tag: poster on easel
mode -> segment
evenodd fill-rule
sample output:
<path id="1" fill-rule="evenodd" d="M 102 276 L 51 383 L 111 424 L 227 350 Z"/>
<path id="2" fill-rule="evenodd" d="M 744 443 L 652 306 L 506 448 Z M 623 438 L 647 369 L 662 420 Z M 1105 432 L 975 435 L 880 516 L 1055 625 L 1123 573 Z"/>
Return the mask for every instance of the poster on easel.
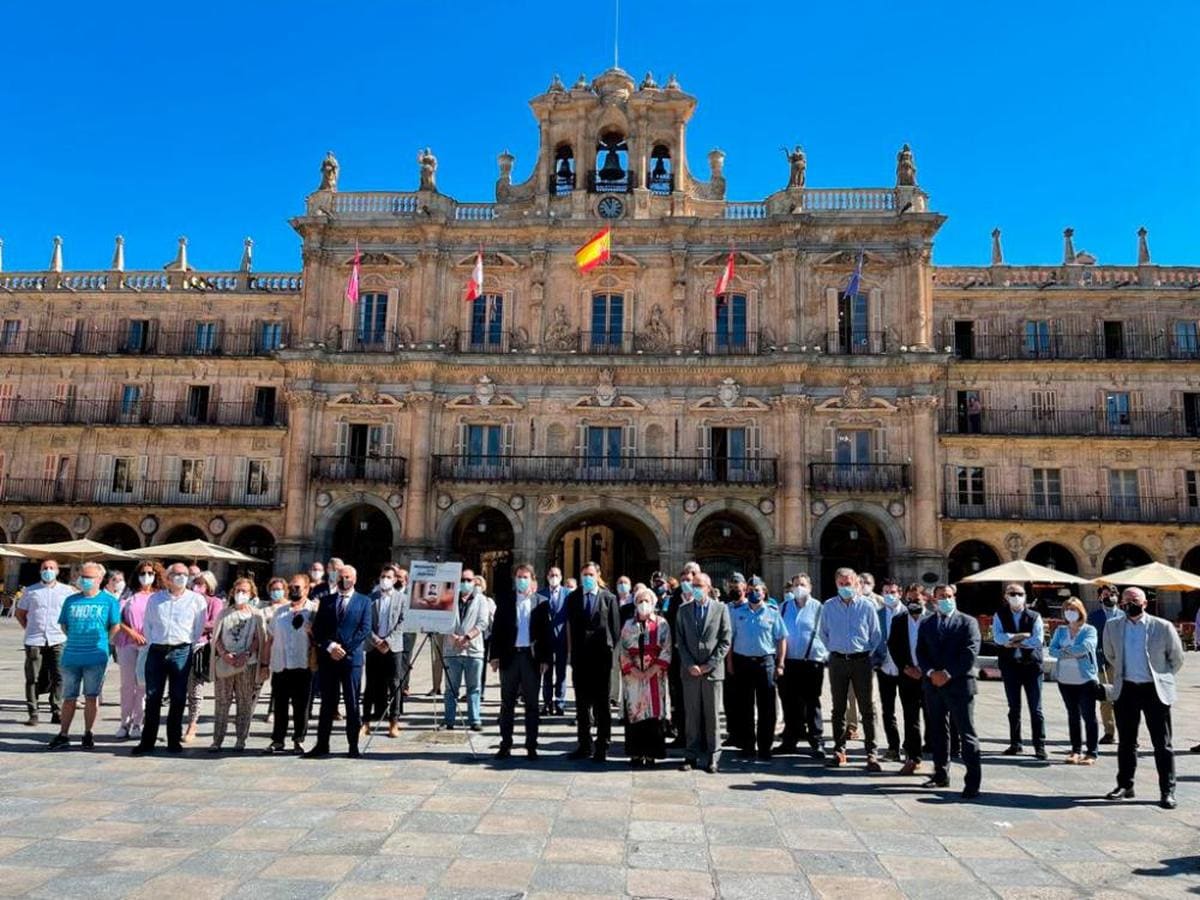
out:
<path id="1" fill-rule="evenodd" d="M 463 566 L 461 562 L 437 562 L 413 561 L 410 566 L 409 606 L 401 628 L 406 632 L 446 634 L 453 630 L 455 619 L 455 602 L 458 595 Z"/>

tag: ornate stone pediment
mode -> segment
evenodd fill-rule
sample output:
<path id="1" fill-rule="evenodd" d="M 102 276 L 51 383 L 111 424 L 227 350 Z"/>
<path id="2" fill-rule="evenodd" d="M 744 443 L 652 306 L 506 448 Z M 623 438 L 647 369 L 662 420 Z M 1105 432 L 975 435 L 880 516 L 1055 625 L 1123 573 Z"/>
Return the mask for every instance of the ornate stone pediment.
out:
<path id="1" fill-rule="evenodd" d="M 876 396 L 870 396 L 870 391 L 860 376 L 851 376 L 845 386 L 841 397 L 834 397 L 826 399 L 814 407 L 815 411 L 867 410 L 893 413 L 898 411 L 898 407 L 884 398 Z"/>
<path id="2" fill-rule="evenodd" d="M 507 254 L 496 251 L 485 251 L 483 255 L 483 264 L 485 272 L 490 269 L 516 269 L 521 267 L 519 261 Z M 456 260 L 455 266 L 462 268 L 472 268 L 475 264 L 477 254 L 473 253 Z"/>
<path id="3" fill-rule="evenodd" d="M 401 400 L 389 394 L 380 392 L 375 385 L 365 381 L 360 381 L 352 392 L 343 393 L 333 396 L 329 401 L 329 406 L 382 406 L 398 408 L 403 408 L 407 405 Z"/>
<path id="4" fill-rule="evenodd" d="M 769 405 L 755 398 L 743 396 L 740 384 L 734 379 L 726 376 L 717 386 L 716 395 L 703 398 L 691 406 L 692 410 L 746 409 L 754 410 L 769 410 Z"/>
<path id="5" fill-rule="evenodd" d="M 599 380 L 591 395 L 581 398 L 571 406 L 575 409 L 594 409 L 599 408 L 637 410 L 645 409 L 644 405 L 630 397 L 620 394 L 619 389 L 615 386 L 614 373 L 612 369 L 605 368 L 600 371 Z"/>
<path id="6" fill-rule="evenodd" d="M 768 264 L 769 259 L 743 251 L 734 251 L 734 258 L 735 272 L 744 268 L 762 267 Z M 723 268 L 728 260 L 729 252 L 722 252 L 707 257 L 698 265 L 702 267 Z"/>
<path id="7" fill-rule="evenodd" d="M 852 268 L 858 261 L 858 253 L 848 250 L 843 250 L 828 255 L 813 261 L 815 266 L 846 267 Z M 884 256 L 867 250 L 863 255 L 864 272 L 871 264 L 886 266 L 890 265 L 890 260 Z"/>
<path id="8" fill-rule="evenodd" d="M 396 268 L 403 268 L 408 266 L 401 257 L 381 251 L 367 251 L 360 254 L 360 267 L 365 268 L 377 267 Z M 350 254 L 343 259 L 341 265 L 345 267 L 353 266 L 354 255 Z"/>
<path id="9" fill-rule="evenodd" d="M 445 405 L 448 409 L 486 408 L 497 409 L 521 409 L 523 405 L 510 395 L 498 393 L 494 380 L 486 374 L 482 374 L 477 378 L 472 392 L 449 400 Z"/>

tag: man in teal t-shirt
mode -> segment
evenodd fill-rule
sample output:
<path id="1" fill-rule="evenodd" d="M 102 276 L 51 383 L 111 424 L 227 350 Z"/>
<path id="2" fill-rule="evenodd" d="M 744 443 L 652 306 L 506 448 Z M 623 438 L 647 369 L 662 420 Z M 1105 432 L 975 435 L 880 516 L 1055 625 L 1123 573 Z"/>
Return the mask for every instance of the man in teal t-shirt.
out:
<path id="1" fill-rule="evenodd" d="M 94 745 L 93 730 L 98 710 L 98 698 L 102 687 L 109 658 L 110 641 L 120 625 L 120 612 L 118 599 L 99 589 L 105 573 L 104 567 L 93 561 L 81 566 L 78 583 L 80 591 L 64 600 L 58 623 L 67 638 L 60 665 L 63 679 L 63 698 L 60 733 L 49 741 L 48 749 L 66 748 L 70 743 L 68 735 L 81 687 L 85 698 L 85 732 L 80 746 L 91 749 Z"/>

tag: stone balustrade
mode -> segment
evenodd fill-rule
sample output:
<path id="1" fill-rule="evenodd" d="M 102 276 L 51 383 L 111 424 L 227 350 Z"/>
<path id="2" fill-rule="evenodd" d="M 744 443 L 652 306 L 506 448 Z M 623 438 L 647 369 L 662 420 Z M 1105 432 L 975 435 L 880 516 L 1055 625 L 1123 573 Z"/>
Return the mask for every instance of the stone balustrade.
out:
<path id="1" fill-rule="evenodd" d="M 936 288 L 951 289 L 962 289 L 974 287 L 1031 288 L 1043 289 L 1051 287 L 1117 289 L 1132 286 L 1190 288 L 1200 288 L 1200 266 L 1185 266 L 1131 265 L 1127 266 L 1105 265 L 1021 266 L 998 265 L 994 266 L 940 266 L 935 268 L 934 281 Z"/>
<path id="2" fill-rule="evenodd" d="M 149 292 L 188 291 L 222 293 L 299 293 L 304 283 L 300 273 L 263 273 L 229 272 L 218 273 L 174 272 L 73 271 L 44 273 L 24 272 L 0 273 L 0 293 L 60 291 L 75 292 Z"/>

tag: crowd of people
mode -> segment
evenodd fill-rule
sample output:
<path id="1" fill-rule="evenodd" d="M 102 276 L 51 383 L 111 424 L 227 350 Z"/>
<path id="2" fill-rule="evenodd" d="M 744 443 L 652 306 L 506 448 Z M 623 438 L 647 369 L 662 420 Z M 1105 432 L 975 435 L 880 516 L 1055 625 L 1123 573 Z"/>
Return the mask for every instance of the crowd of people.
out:
<path id="1" fill-rule="evenodd" d="M 360 757 L 360 740 L 375 729 L 399 736 L 413 667 L 427 645 L 435 691 L 443 694 L 441 728 L 483 730 L 481 703 L 489 668 L 499 677 L 499 761 L 513 756 L 517 706 L 522 706 L 525 756 L 537 759 L 542 718 L 567 716 L 567 671 L 572 679 L 577 743 L 568 758 L 605 762 L 612 740 L 614 709 L 624 730 L 624 752 L 634 768 L 653 767 L 677 747 L 682 768 L 716 772 L 726 746 L 749 760 L 805 752 L 833 767 L 848 766 L 850 744 L 861 739 L 865 768 L 874 773 L 893 761 L 905 777 L 925 773 L 925 787 L 949 787 L 951 758 L 963 762 L 963 798 L 979 796 L 983 772 L 973 709 L 982 633 L 977 619 L 958 610 L 954 585 L 898 585 L 847 568 L 836 571 L 836 594 L 821 602 L 805 573 L 792 577 L 777 600 L 762 579 L 733 573 L 722 592 L 696 562 L 688 562 L 675 579 L 656 572 L 648 585 L 617 577 L 614 594 L 593 562 L 582 566 L 577 581 L 551 566 L 541 586 L 531 565 L 515 566 L 512 589 L 490 597 L 484 577 L 464 568 L 448 633 L 422 636 L 404 627 L 409 601 L 407 569 L 387 563 L 366 592 L 354 567 L 334 558 L 288 578 L 270 578 L 261 597 L 253 579 L 238 576 L 224 595 L 212 573 L 180 563 L 139 562 L 128 586 L 124 574 L 91 561 L 78 567 L 74 584 L 64 583 L 56 560 L 40 564 L 40 582 L 24 590 L 15 613 L 24 630 L 27 725 L 39 724 L 39 694 L 48 693 L 52 722 L 61 726 L 47 746 L 67 749 L 80 695 L 85 701 L 81 747 L 91 748 L 109 659 L 120 667 L 120 714 L 116 738 L 135 741 L 133 755 L 155 753 L 166 699 L 165 750 L 177 754 L 195 740 L 204 684 L 213 683 L 213 753 L 224 750 L 232 716 L 234 751 L 245 750 L 261 692 L 270 690 L 271 753 L 293 752 L 307 758 L 327 757 L 335 721 L 343 718 L 350 757 Z M 1042 698 L 1046 652 L 1067 713 L 1070 747 L 1065 763 L 1092 766 L 1102 744 L 1118 743 L 1117 782 L 1111 800 L 1133 798 L 1139 730 L 1144 719 L 1158 771 L 1161 806 L 1176 807 L 1170 718 L 1183 645 L 1173 624 L 1147 613 L 1142 589 L 1101 590 L 1099 607 L 1089 614 L 1078 598 L 1068 599 L 1047 648 L 1045 623 L 1020 584 L 1009 584 L 991 627 L 1008 708 L 1009 755 L 1023 754 L 1023 707 L 1027 709 L 1034 757 L 1048 760 Z M 821 698 L 827 678 L 832 701 L 829 737 Z M 310 720 L 319 701 L 315 741 L 306 747 Z"/>

